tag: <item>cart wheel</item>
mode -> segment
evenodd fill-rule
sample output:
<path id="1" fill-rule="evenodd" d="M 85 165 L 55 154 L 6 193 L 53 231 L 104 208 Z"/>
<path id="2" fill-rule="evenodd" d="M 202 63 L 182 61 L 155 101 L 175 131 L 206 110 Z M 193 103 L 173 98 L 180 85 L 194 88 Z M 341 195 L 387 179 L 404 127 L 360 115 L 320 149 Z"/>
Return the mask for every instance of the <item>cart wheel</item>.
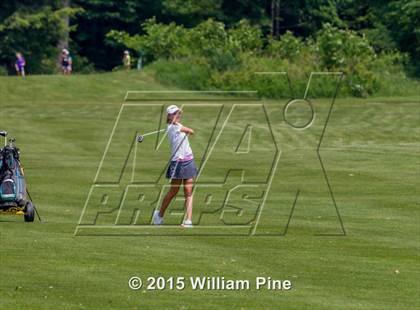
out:
<path id="1" fill-rule="evenodd" d="M 26 204 L 25 208 L 25 212 L 24 217 L 25 222 L 33 222 L 35 214 L 34 209 L 32 202 L 28 201 Z"/>

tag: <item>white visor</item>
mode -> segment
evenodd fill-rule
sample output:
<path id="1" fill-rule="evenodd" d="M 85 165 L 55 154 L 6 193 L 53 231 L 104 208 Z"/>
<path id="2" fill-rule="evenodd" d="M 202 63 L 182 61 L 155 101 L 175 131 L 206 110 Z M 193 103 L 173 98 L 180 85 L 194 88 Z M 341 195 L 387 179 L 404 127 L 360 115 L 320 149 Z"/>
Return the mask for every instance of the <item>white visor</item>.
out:
<path id="1" fill-rule="evenodd" d="M 181 110 L 180 109 L 180 108 L 175 105 L 172 105 L 168 107 L 167 110 L 167 114 L 173 114 Z"/>

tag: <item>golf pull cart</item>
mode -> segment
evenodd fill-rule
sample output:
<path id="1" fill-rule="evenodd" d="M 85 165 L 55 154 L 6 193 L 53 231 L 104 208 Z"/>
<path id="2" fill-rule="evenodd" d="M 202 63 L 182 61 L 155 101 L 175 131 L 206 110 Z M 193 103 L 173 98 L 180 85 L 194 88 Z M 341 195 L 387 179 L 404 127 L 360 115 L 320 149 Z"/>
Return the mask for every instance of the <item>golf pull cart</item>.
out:
<path id="1" fill-rule="evenodd" d="M 24 171 L 19 159 L 20 155 L 19 149 L 14 145 L 15 139 L 12 138 L 7 141 L 8 132 L 4 131 L 0 131 L 0 137 L 4 137 L 4 147 L 0 149 L 0 213 L 16 215 L 23 215 L 25 222 L 33 222 L 34 220 L 35 212 L 39 216 L 34 205 L 33 204 L 28 191 L 26 187 L 26 183 L 24 177 Z"/>

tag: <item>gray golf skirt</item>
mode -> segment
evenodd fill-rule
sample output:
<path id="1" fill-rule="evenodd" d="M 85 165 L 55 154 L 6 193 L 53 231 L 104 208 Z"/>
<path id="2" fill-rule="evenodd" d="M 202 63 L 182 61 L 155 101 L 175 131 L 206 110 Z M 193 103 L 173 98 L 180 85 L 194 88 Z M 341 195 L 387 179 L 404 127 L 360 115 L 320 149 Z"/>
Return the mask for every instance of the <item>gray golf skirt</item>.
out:
<path id="1" fill-rule="evenodd" d="M 197 176 L 197 169 L 195 164 L 194 159 L 191 160 L 183 162 L 177 161 L 171 161 L 171 162 L 167 170 L 166 177 L 169 179 L 188 179 L 193 178 Z"/>

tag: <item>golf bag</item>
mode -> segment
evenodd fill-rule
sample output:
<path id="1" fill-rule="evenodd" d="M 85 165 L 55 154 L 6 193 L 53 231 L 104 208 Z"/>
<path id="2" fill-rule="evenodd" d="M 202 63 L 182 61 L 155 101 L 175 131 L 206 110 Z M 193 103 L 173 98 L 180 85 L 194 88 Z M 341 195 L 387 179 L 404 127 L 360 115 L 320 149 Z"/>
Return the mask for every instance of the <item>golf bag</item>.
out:
<path id="1" fill-rule="evenodd" d="M 19 149 L 15 147 L 10 146 L 6 146 L 0 150 L 0 205 L 17 206 L 24 206 L 26 202 L 26 187 L 23 170 L 20 163 L 19 158 Z"/>

